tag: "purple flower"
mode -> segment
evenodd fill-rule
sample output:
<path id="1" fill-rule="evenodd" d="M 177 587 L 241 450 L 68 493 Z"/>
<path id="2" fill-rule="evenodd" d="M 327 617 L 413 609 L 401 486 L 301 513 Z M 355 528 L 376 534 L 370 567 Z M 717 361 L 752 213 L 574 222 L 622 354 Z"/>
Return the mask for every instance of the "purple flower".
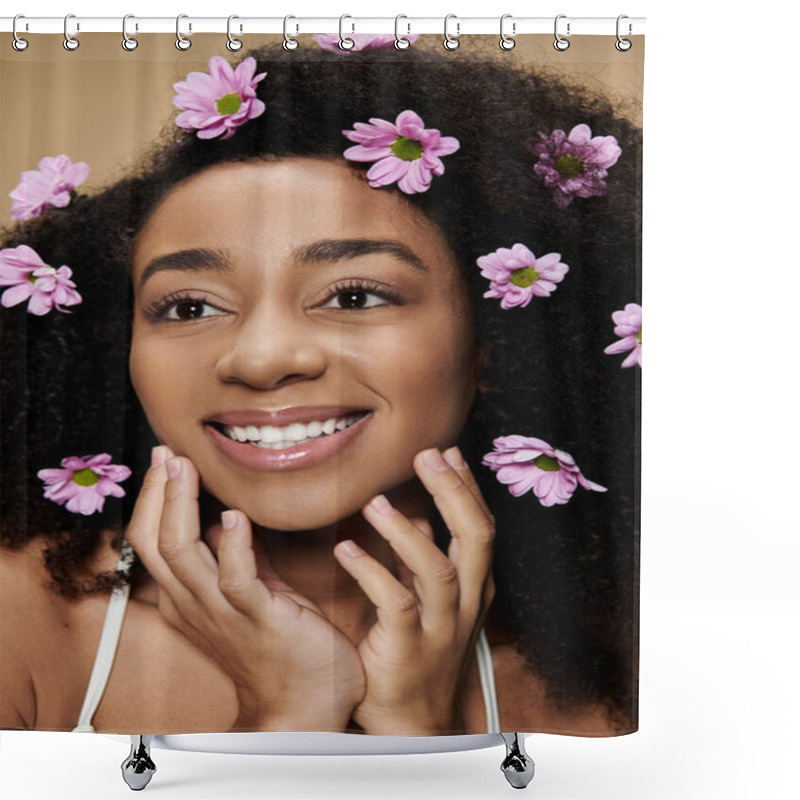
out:
<path id="1" fill-rule="evenodd" d="M 439 156 L 449 155 L 459 149 L 460 143 L 455 137 L 443 137 L 437 129 L 425 129 L 423 120 L 414 111 L 405 110 L 397 116 L 395 123 L 372 117 L 368 123 L 356 122 L 352 131 L 342 131 L 343 135 L 358 145 L 346 149 L 343 155 L 346 159 L 362 162 L 375 162 L 367 173 L 369 185 L 376 188 L 397 182 L 398 188 L 407 194 L 423 192 L 429 189 L 433 175 L 443 175 L 445 168 Z"/>
<path id="2" fill-rule="evenodd" d="M 72 313 L 61 307 L 82 303 L 82 298 L 75 288 L 75 283 L 71 280 L 72 270 L 65 265 L 56 269 L 44 263 L 38 254 L 28 245 L 21 245 L 15 248 L 7 248 L 0 251 L 0 286 L 11 287 L 4 291 L 0 300 L 3 307 L 11 307 L 28 300 L 27 312 L 39 316 L 46 314 L 54 308 L 63 313 Z"/>
<path id="3" fill-rule="evenodd" d="M 257 64 L 253 57 L 246 58 L 234 69 L 226 60 L 218 56 L 212 56 L 209 61 L 209 72 L 190 72 L 185 81 L 172 84 L 177 93 L 173 98 L 173 104 L 184 111 L 176 117 L 175 121 L 178 126 L 187 131 L 196 130 L 198 138 L 209 139 L 222 135 L 223 140 L 231 137 L 239 127 L 249 120 L 259 116 L 265 112 L 265 104 L 256 97 L 256 84 L 267 76 L 266 71 L 254 76 Z"/>
<path id="4" fill-rule="evenodd" d="M 556 284 L 560 282 L 570 268 L 560 261 L 560 253 L 551 253 L 537 259 L 527 247 L 519 243 L 510 248 L 500 248 L 491 254 L 479 257 L 476 262 L 481 268 L 481 274 L 491 280 L 491 289 L 482 295 L 486 298 L 501 298 L 501 308 L 508 309 L 517 306 L 526 307 L 533 297 L 547 297 L 557 288 Z"/>
<path id="5" fill-rule="evenodd" d="M 627 368 L 637 364 L 642 367 L 642 336 L 641 332 L 642 318 L 642 309 L 640 305 L 635 303 L 628 303 L 624 309 L 613 312 L 611 316 L 615 324 L 614 333 L 621 338 L 604 349 L 605 354 L 615 354 L 631 350 L 629 354 L 621 364 L 621 368 Z"/>
<path id="6" fill-rule="evenodd" d="M 496 450 L 485 455 L 482 463 L 496 472 L 498 481 L 509 486 L 509 492 L 517 498 L 531 489 L 543 506 L 568 503 L 579 484 L 586 489 L 605 493 L 607 489 L 585 478 L 569 453 L 555 449 L 541 439 L 516 435 L 498 437 L 492 442 Z"/>
<path id="7" fill-rule="evenodd" d="M 349 50 L 344 50 L 339 47 L 339 36 L 335 34 L 316 34 L 311 37 L 324 49 L 333 52 L 352 52 L 360 50 L 394 48 L 395 35 L 351 34 L 346 36 L 355 42 L 355 46 Z M 419 34 L 412 34 L 405 36 L 411 44 L 419 38 Z"/>
<path id="8" fill-rule="evenodd" d="M 42 469 L 36 475 L 45 483 L 44 497 L 60 505 L 66 504 L 67 511 L 88 515 L 102 511 L 106 496 L 125 497 L 125 491 L 117 484 L 130 476 L 131 471 L 127 466 L 111 464 L 111 455 L 103 453 L 98 455 L 72 456 L 61 460 L 61 469 Z"/>
<path id="9" fill-rule="evenodd" d="M 49 208 L 55 207 L 62 208 L 69 205 L 73 189 L 85 180 L 90 170 L 88 164 L 81 162 L 73 164 L 68 156 L 62 154 L 55 157 L 44 157 L 39 161 L 38 170 L 23 171 L 20 175 L 20 183 L 9 193 L 12 200 L 11 220 L 26 220 L 40 215 Z"/>
<path id="10" fill-rule="evenodd" d="M 614 136 L 592 136 L 591 129 L 585 123 L 573 127 L 568 135 L 561 130 L 555 130 L 549 135 L 539 131 L 540 141 L 532 146 L 533 152 L 539 157 L 539 161 L 533 168 L 534 172 L 543 179 L 546 186 L 552 189 L 556 205 L 563 208 L 569 205 L 576 196 L 585 198 L 606 195 L 607 187 L 604 179 L 607 175 L 607 170 L 616 163 L 622 152 Z"/>

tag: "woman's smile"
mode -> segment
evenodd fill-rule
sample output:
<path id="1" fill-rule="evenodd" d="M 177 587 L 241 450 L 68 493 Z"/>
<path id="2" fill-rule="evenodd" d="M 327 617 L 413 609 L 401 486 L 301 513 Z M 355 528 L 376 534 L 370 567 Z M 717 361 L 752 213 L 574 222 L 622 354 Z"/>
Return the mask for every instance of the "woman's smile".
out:
<path id="1" fill-rule="evenodd" d="M 132 381 L 157 438 L 197 465 L 205 488 L 225 505 L 243 510 L 258 524 L 283 531 L 326 526 L 357 512 L 370 498 L 415 479 L 412 460 L 421 449 L 453 445 L 465 422 L 475 394 L 475 353 L 461 272 L 438 227 L 396 192 L 372 189 L 354 169 L 336 159 L 295 158 L 216 165 L 175 186 L 155 209 L 136 241 L 133 263 L 135 310 L 130 364 Z"/>
<path id="2" fill-rule="evenodd" d="M 284 426 L 263 425 L 258 423 L 264 414 L 248 412 L 238 412 L 228 415 L 219 415 L 237 421 L 241 424 L 217 424 L 213 421 L 205 426 L 208 435 L 224 455 L 237 463 L 256 469 L 272 470 L 295 469 L 316 465 L 348 445 L 364 428 L 372 414 L 369 410 L 326 417 L 317 412 L 308 423 L 297 422 Z"/>

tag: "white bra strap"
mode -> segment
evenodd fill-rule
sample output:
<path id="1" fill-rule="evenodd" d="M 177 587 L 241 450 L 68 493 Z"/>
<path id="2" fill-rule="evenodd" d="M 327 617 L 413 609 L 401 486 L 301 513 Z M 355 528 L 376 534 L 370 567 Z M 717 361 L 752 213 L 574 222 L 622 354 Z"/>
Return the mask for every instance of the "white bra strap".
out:
<path id="1" fill-rule="evenodd" d="M 481 687 L 484 700 L 487 722 L 487 733 L 501 733 L 500 726 L 498 702 L 497 698 L 493 665 L 491 652 L 484 629 L 481 629 L 476 644 L 476 650 L 480 675 Z"/>
<path id="2" fill-rule="evenodd" d="M 94 728 L 91 723 L 93 717 L 104 693 L 116 652 L 130 589 L 129 584 L 122 587 L 115 587 L 110 598 L 100 641 L 87 691 L 77 726 L 72 732 L 93 732 Z M 130 545 L 124 542 L 117 568 L 127 572 L 133 559 L 134 552 Z"/>

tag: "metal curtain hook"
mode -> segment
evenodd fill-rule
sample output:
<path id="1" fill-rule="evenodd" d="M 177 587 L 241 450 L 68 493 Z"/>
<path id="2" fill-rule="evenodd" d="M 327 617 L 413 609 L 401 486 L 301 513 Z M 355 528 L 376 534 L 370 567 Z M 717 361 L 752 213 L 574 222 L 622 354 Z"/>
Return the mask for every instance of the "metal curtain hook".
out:
<path id="1" fill-rule="evenodd" d="M 16 28 L 17 28 L 17 20 L 21 18 L 25 18 L 25 15 L 18 14 L 13 17 L 12 28 L 13 37 L 12 46 L 16 51 L 22 51 L 26 49 L 29 44 L 27 40 L 18 36 Z M 27 22 L 26 24 L 26 30 L 27 28 Z"/>
<path id="2" fill-rule="evenodd" d="M 515 46 L 515 40 L 511 37 L 506 35 L 504 31 L 504 26 L 505 20 L 513 16 L 510 14 L 503 14 L 500 20 L 500 40 L 499 45 L 501 49 L 507 51 L 513 49 Z M 512 21 L 512 34 L 516 34 L 516 24 Z"/>
<path id="3" fill-rule="evenodd" d="M 624 52 L 628 51 L 632 46 L 632 42 L 628 39 L 621 38 L 620 33 L 620 23 L 622 19 L 628 19 L 628 15 L 621 15 L 617 18 L 616 27 L 616 35 L 617 41 L 615 42 L 615 46 L 619 51 Z M 628 22 L 628 34 L 631 35 L 631 26 Z"/>
<path id="4" fill-rule="evenodd" d="M 343 50 L 352 50 L 355 46 L 355 41 L 351 38 L 345 38 L 343 34 L 343 24 L 345 19 L 352 19 L 351 15 L 345 14 L 340 17 L 339 24 L 339 47 Z"/>
<path id="5" fill-rule="evenodd" d="M 444 37 L 443 45 L 446 49 L 451 51 L 457 49 L 460 43 L 457 37 L 460 35 L 460 23 L 457 18 L 457 15 L 453 14 L 449 14 L 445 16 L 444 25 Z M 454 18 L 457 20 L 456 25 L 456 35 L 454 36 L 448 32 L 448 26 L 449 20 Z"/>
<path id="6" fill-rule="evenodd" d="M 407 15 L 396 15 L 394 28 L 395 38 L 394 46 L 398 50 L 404 50 L 410 47 L 411 43 L 408 38 L 399 36 L 399 23 L 400 19 L 407 19 Z M 407 23 L 407 33 L 410 34 L 410 24 Z"/>
<path id="7" fill-rule="evenodd" d="M 560 14 L 555 17 L 554 28 L 555 39 L 554 42 L 554 48 L 559 51 L 565 51 L 571 45 L 568 39 L 561 37 L 558 31 L 558 26 L 559 20 L 567 18 L 567 15 Z M 570 33 L 570 23 L 567 21 L 566 32 L 568 37 Z"/>
<path id="8" fill-rule="evenodd" d="M 284 38 L 283 47 L 285 50 L 290 51 L 297 49 L 299 43 L 296 38 L 289 36 L 288 31 L 288 21 L 291 19 L 295 19 L 297 18 L 291 15 L 284 16 L 283 33 Z M 300 30 L 296 25 L 296 33 Z"/>
<path id="9" fill-rule="evenodd" d="M 68 30 L 68 22 L 70 18 L 76 18 L 76 14 L 67 14 L 64 19 L 64 40 L 63 44 L 64 48 L 70 51 L 76 50 L 79 46 L 79 40 L 76 38 L 69 35 Z M 76 23 L 76 31 L 79 31 L 79 24 Z"/>
<path id="10" fill-rule="evenodd" d="M 128 36 L 126 28 L 128 19 L 135 18 L 133 14 L 127 14 L 123 17 L 122 26 L 122 32 L 123 38 L 121 44 L 122 48 L 128 51 L 134 51 L 138 46 L 138 39 Z M 135 25 L 135 29 L 138 30 L 138 25 Z"/>
<path id="11" fill-rule="evenodd" d="M 244 43 L 239 39 L 234 38 L 231 33 L 231 23 L 233 19 L 239 19 L 238 15 L 229 15 L 227 22 L 227 39 L 226 46 L 229 51 L 235 52 L 241 49 Z"/>
<path id="12" fill-rule="evenodd" d="M 180 30 L 180 23 L 183 18 L 188 18 L 188 14 L 179 14 L 176 19 L 176 34 L 177 38 L 175 44 L 176 48 L 182 51 L 188 50 L 192 44 L 191 40 L 183 36 Z M 191 33 L 191 22 L 189 25 L 189 30 Z"/>

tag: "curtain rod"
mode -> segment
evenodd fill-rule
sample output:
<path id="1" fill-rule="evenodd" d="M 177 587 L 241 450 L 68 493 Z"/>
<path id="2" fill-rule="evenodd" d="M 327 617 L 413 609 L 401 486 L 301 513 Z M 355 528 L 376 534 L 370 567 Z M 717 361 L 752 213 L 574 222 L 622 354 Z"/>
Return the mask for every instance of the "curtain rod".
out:
<path id="1" fill-rule="evenodd" d="M 572 17 L 559 14 L 558 29 L 561 36 L 578 35 L 615 35 L 617 31 L 617 18 Z M 83 33 L 122 32 L 122 17 L 84 17 L 75 14 L 68 19 L 69 36 L 77 36 Z M 538 34 L 554 34 L 555 17 L 517 17 L 505 14 L 504 29 L 507 35 Z M 500 33 L 500 17 L 460 17 L 450 16 L 448 29 L 452 35 Z M 347 15 L 341 24 L 344 33 L 395 33 L 395 17 L 364 17 Z M 252 33 L 284 33 L 284 17 L 242 17 L 231 20 L 231 32 L 237 35 Z M 292 36 L 301 33 L 339 33 L 340 17 L 298 17 L 289 17 L 288 31 Z M 17 34 L 64 34 L 65 17 L 37 17 L 19 16 L 16 29 Z M 196 33 L 227 33 L 228 17 L 200 17 L 181 14 L 180 29 L 184 36 Z M 177 19 L 173 17 L 143 17 L 129 16 L 126 27 L 127 34 L 176 32 Z M 444 34 L 444 18 L 402 16 L 399 29 L 401 36 L 410 33 Z M 645 17 L 624 17 L 620 21 L 620 36 L 644 35 Z M 0 17 L 0 32 L 12 32 L 13 17 Z"/>

